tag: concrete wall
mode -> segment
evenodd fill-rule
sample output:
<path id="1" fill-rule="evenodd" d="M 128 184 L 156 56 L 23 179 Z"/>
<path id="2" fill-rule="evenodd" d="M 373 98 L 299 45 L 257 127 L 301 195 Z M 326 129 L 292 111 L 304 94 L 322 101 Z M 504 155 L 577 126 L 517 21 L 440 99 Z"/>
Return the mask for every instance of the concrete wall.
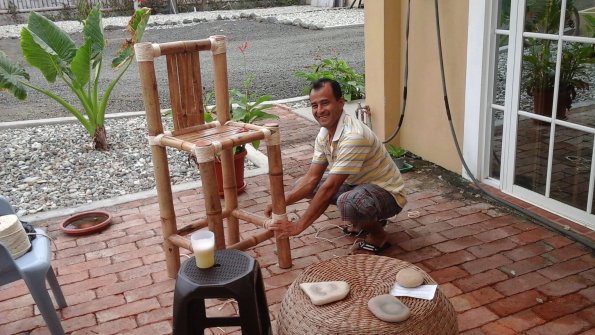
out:
<path id="1" fill-rule="evenodd" d="M 451 136 L 445 111 L 441 84 L 434 13 L 434 1 L 428 0 L 412 1 L 409 43 L 409 74 L 407 108 L 404 123 L 399 135 L 393 143 L 400 145 L 425 159 L 458 173 L 462 170 Z M 365 53 L 366 75 L 366 101 L 372 109 L 374 131 L 382 138 L 388 137 L 396 125 L 402 102 L 402 86 L 405 40 L 405 28 L 407 5 L 405 1 L 380 0 L 368 2 L 365 7 Z M 440 1 L 440 13 L 446 81 L 453 121 L 459 141 L 462 146 L 463 137 L 468 0 Z"/>

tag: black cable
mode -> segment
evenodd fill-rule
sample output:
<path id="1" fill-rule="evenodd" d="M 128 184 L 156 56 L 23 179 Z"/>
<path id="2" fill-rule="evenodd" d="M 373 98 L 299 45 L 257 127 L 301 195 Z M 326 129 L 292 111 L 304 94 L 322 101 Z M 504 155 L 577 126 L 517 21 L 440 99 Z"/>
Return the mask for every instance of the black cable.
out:
<path id="1" fill-rule="evenodd" d="M 475 185 L 483 194 L 497 202 L 503 204 L 508 207 L 513 209 L 543 225 L 563 235 L 573 239 L 594 250 L 595 248 L 595 242 L 571 230 L 567 230 L 558 224 L 535 214 L 519 206 L 493 195 L 486 190 L 477 179 L 470 170 L 463 156 L 454 128 L 448 98 L 443 61 L 443 56 L 441 38 L 441 34 L 439 14 L 438 0 L 434 0 L 436 27 L 438 47 L 444 102 L 451 133 L 459 158 L 463 165 L 464 169 Z"/>
<path id="2" fill-rule="evenodd" d="M 404 119 L 407 100 L 408 73 L 409 55 L 409 40 L 410 20 L 410 16 L 411 0 L 409 0 L 408 3 L 407 15 L 406 26 L 405 58 L 404 71 L 404 76 L 403 99 L 403 103 L 399 120 L 397 127 L 389 137 L 383 141 L 383 145 L 384 144 L 388 143 L 394 139 L 400 130 L 402 126 Z"/>

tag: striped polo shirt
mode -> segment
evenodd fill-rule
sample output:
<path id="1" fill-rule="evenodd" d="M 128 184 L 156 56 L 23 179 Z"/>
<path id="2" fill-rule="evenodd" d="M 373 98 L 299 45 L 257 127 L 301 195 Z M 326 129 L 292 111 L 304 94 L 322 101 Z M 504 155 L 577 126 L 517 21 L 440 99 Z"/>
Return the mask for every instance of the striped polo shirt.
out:
<path id="1" fill-rule="evenodd" d="M 399 206 L 403 208 L 407 202 L 403 193 L 404 182 L 399 170 L 382 143 L 370 129 L 360 121 L 343 112 L 332 140 L 328 140 L 328 130 L 322 126 L 316 139 L 312 163 L 328 165 L 327 169 L 330 174 L 349 174 L 345 182 L 350 185 L 374 184 L 390 192 L 394 197 Z"/>

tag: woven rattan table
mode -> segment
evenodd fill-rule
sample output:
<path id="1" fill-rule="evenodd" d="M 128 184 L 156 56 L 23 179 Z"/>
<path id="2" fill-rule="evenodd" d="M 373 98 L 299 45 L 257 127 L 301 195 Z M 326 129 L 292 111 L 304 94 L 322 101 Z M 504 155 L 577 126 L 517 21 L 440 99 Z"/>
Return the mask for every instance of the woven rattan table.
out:
<path id="1" fill-rule="evenodd" d="M 424 284 L 435 284 L 434 280 L 421 269 L 401 260 L 380 256 L 359 254 L 335 258 L 312 265 L 296 278 L 284 297 L 278 317 L 278 335 L 328 335 L 335 334 L 339 335 L 386 334 L 445 335 L 458 334 L 456 314 L 451 304 L 442 292 L 438 289 L 433 300 L 427 300 L 405 297 L 398 297 L 411 311 L 410 317 L 405 321 L 398 323 L 385 322 L 376 318 L 367 308 L 367 301 L 374 296 L 388 293 L 394 284 L 396 274 L 400 269 L 411 267 L 423 273 L 425 279 Z M 299 283 L 325 281 L 341 281 L 349 282 L 350 292 L 346 298 L 340 301 L 321 306 L 314 306 L 299 287 Z"/>

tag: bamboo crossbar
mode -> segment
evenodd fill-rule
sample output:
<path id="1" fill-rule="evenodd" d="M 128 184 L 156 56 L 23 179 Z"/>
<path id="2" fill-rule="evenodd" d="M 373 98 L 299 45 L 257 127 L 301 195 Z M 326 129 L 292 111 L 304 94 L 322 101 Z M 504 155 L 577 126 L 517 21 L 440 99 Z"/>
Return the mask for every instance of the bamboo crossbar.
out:
<path id="1" fill-rule="evenodd" d="M 262 227 L 264 227 L 264 223 L 266 219 L 262 217 L 246 211 L 241 209 L 240 209 L 235 208 L 231 213 L 231 215 L 237 218 L 256 225 Z"/>
<path id="2" fill-rule="evenodd" d="M 259 132 L 252 133 L 243 133 L 234 135 L 224 140 L 221 140 L 220 142 L 222 146 L 222 150 L 230 149 L 237 146 L 255 141 L 264 139 L 264 134 Z"/>
<path id="3" fill-rule="evenodd" d="M 194 142 L 190 142 L 179 139 L 175 137 L 164 136 L 159 139 L 159 145 L 164 146 L 176 148 L 183 151 L 190 152 L 194 149 L 195 145 L 204 146 L 210 144 L 206 141 L 201 141 L 200 143 Z"/>
<path id="4" fill-rule="evenodd" d="M 187 225 L 177 230 L 177 234 L 183 236 L 187 235 L 197 230 L 204 228 L 208 226 L 208 222 L 206 217 L 198 220 Z"/>
<path id="5" fill-rule="evenodd" d="M 157 44 L 160 50 L 160 54 L 155 56 L 167 55 L 184 52 L 190 52 L 205 51 L 210 50 L 211 46 L 211 41 L 208 39 L 203 39 L 201 40 L 180 41 L 174 42 L 169 42 L 161 43 Z"/>
<path id="6" fill-rule="evenodd" d="M 249 124 L 241 122 L 233 121 L 229 121 L 224 124 L 228 126 L 239 127 L 262 132 L 263 130 L 268 131 L 268 130 L 266 127 L 260 126 L 253 124 Z"/>
<path id="7" fill-rule="evenodd" d="M 173 136 L 179 136 L 195 132 L 202 131 L 220 126 L 219 122 L 218 121 L 214 121 L 212 122 L 206 123 L 193 126 L 182 129 L 172 131 L 171 134 Z"/>
<path id="8" fill-rule="evenodd" d="M 207 217 L 203 217 L 179 229 L 178 228 L 177 234 L 180 235 L 186 235 L 194 231 L 207 227 L 208 223 L 208 219 Z M 226 218 L 230 216 L 232 212 L 232 210 L 226 209 L 222 209 L 221 214 L 223 218 Z"/>
<path id="9" fill-rule="evenodd" d="M 193 251 L 192 246 L 190 240 L 182 236 L 175 234 L 171 235 L 166 239 L 170 242 L 170 243 L 178 247 L 183 248 L 192 252 Z"/>
<path id="10" fill-rule="evenodd" d="M 243 128 L 239 128 L 226 126 L 221 126 L 194 132 L 188 133 L 181 135 L 175 136 L 186 141 L 193 142 L 198 140 L 215 141 L 223 141 L 229 138 L 233 137 L 237 140 L 249 135 L 254 134 L 258 137 L 261 137 L 256 139 L 264 139 L 264 136 L 262 132 L 256 132 L 251 130 L 247 130 Z M 249 141 L 253 141 L 255 139 L 250 138 Z"/>
<path id="11" fill-rule="evenodd" d="M 244 239 L 239 242 L 232 245 L 228 246 L 228 249 L 245 250 L 252 247 L 256 246 L 262 242 L 267 240 L 274 236 L 274 232 L 268 230 L 261 233 L 253 235 L 248 238 Z"/>

